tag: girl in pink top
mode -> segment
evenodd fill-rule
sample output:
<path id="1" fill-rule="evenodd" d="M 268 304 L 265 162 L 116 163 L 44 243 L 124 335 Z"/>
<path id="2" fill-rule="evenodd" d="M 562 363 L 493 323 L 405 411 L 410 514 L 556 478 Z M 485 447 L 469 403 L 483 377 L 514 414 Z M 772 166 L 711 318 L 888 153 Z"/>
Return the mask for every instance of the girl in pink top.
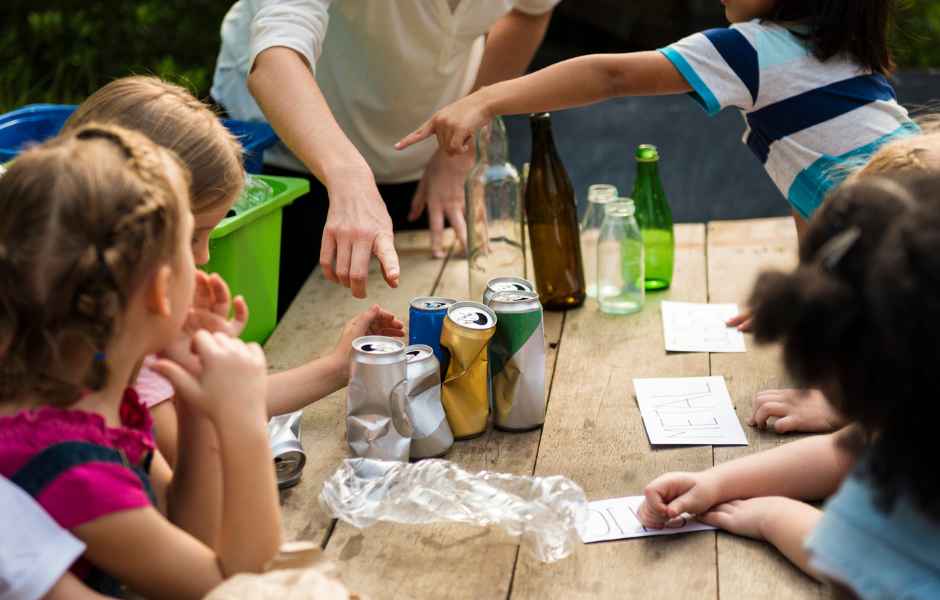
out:
<path id="1" fill-rule="evenodd" d="M 117 127 L 92 125 L 52 140 L 22 155 L 0 180 L 0 360 L 0 473 L 27 492 L 63 527 L 68 529 L 88 547 L 71 571 L 98 591 L 117 596 L 122 582 L 148 598 L 200 598 L 223 579 L 237 572 L 259 572 L 276 554 L 280 540 L 280 514 L 265 425 L 266 369 L 261 347 L 221 334 L 184 327 L 195 285 L 192 251 L 193 220 L 188 201 L 189 173 L 172 154 L 140 135 Z M 182 411 L 200 415 L 216 435 L 213 448 L 192 434 L 180 437 L 180 468 L 173 473 L 153 442 L 150 413 L 126 384 L 139 361 L 172 344 L 187 346 L 180 363 L 159 360 L 153 368 L 172 382 Z M 220 456 L 222 484 L 207 484 L 204 474 L 217 469 Z"/>

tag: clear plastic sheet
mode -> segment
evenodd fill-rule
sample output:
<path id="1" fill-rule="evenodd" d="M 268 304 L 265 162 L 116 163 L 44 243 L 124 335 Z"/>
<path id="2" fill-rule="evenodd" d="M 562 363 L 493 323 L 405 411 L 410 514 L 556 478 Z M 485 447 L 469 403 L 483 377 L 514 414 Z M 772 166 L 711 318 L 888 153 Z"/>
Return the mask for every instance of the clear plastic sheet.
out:
<path id="1" fill-rule="evenodd" d="M 318 501 L 326 513 L 361 528 L 368 527 L 380 521 L 420 524 L 448 521 L 485 526 L 498 523 L 511 537 L 519 538 L 521 547 L 540 562 L 552 562 L 567 557 L 580 541 L 579 531 L 583 530 L 587 517 L 587 497 L 578 484 L 562 476 L 537 477 L 484 471 L 469 473 L 448 460 L 430 459 L 410 464 L 401 462 L 359 458 L 346 460 L 330 478 L 326 479 Z"/>
<path id="2" fill-rule="evenodd" d="M 238 215 L 243 213 L 254 207 L 266 202 L 274 197 L 273 188 L 267 183 L 261 179 L 250 174 L 246 173 L 244 179 L 244 184 L 240 195 L 231 209 Z"/>

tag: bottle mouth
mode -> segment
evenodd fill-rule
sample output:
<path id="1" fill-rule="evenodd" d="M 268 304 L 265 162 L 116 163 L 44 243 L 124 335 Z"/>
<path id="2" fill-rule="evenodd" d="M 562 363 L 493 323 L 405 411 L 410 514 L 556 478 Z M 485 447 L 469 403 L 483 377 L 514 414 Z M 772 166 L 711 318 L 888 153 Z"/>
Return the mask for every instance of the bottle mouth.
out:
<path id="1" fill-rule="evenodd" d="M 588 201 L 597 204 L 606 204 L 614 200 L 618 197 L 618 191 L 615 186 L 607 184 L 596 184 L 590 186 L 588 192 Z"/>
<path id="2" fill-rule="evenodd" d="M 654 161 L 658 160 L 658 151 L 656 145 L 644 144 L 638 147 L 636 156 L 638 161 Z"/>
<path id="3" fill-rule="evenodd" d="M 550 117 L 550 113 L 544 112 L 546 113 L 534 113 L 530 114 L 530 120 L 532 123 L 549 121 Z"/>
<path id="4" fill-rule="evenodd" d="M 609 201 L 605 206 L 605 214 L 608 215 L 620 217 L 626 217 L 633 216 L 635 212 L 635 206 L 633 200 L 628 198 L 616 198 L 618 199 Z"/>

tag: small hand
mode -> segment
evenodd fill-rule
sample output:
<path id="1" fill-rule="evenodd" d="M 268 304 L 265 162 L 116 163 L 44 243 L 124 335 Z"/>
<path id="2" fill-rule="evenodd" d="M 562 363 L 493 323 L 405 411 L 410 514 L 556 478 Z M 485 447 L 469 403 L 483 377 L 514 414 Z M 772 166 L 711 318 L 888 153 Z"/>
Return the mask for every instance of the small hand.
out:
<path id="1" fill-rule="evenodd" d="M 402 322 L 396 319 L 392 313 L 382 309 L 376 304 L 361 313 L 349 321 L 344 327 L 338 343 L 331 355 L 342 370 L 348 369 L 350 351 L 354 340 L 367 335 L 378 335 L 394 337 L 404 337 L 405 333 Z"/>
<path id="2" fill-rule="evenodd" d="M 159 355 L 185 366 L 190 372 L 198 373 L 201 368 L 201 363 L 192 348 L 193 334 L 201 329 L 214 333 L 223 333 L 231 337 L 237 337 L 243 331 L 249 316 L 248 307 L 241 295 L 232 300 L 230 291 L 224 280 L 217 274 L 208 275 L 197 269 L 195 275 L 196 284 L 194 301 L 180 330 L 174 340 Z M 234 315 L 229 320 L 229 311 L 234 306 Z"/>
<path id="3" fill-rule="evenodd" d="M 795 500 L 781 497 L 761 497 L 744 500 L 735 500 L 717 505 L 708 511 L 697 515 L 697 519 L 701 522 L 727 531 L 733 534 L 760 540 L 766 540 L 763 526 L 765 519 L 778 515 L 792 503 L 802 504 Z"/>
<path id="4" fill-rule="evenodd" d="M 466 153 L 472 146 L 473 138 L 476 132 L 491 121 L 494 115 L 490 113 L 483 98 L 486 90 L 480 90 L 442 109 L 414 132 L 395 144 L 395 148 L 400 150 L 436 134 L 440 148 L 449 156 Z"/>
<path id="5" fill-rule="evenodd" d="M 230 416 L 240 418 L 246 415 L 265 420 L 267 395 L 266 384 L 266 362 L 263 351 L 257 343 L 246 344 L 240 340 L 219 332 L 213 333 L 200 329 L 194 334 L 192 346 L 200 367 L 198 372 L 191 370 L 185 365 L 163 358 L 154 363 L 154 370 L 171 381 L 179 398 L 200 412 L 217 422 Z"/>
<path id="6" fill-rule="evenodd" d="M 740 314 L 730 319 L 726 322 L 726 326 L 731 327 L 736 327 L 740 331 L 747 331 L 751 328 L 754 318 L 754 313 L 748 310 L 740 313 Z"/>
<path id="7" fill-rule="evenodd" d="M 465 217 L 465 183 L 468 173 L 476 160 L 472 152 L 458 157 L 449 157 L 439 149 L 429 163 L 413 197 L 411 211 L 408 216 L 408 221 L 415 221 L 427 206 L 431 236 L 431 253 L 436 258 L 442 258 L 446 255 L 442 245 L 445 217 L 454 229 L 465 252 L 467 248 L 467 227 Z"/>
<path id="8" fill-rule="evenodd" d="M 321 243 L 320 263 L 326 278 L 345 287 L 350 288 L 354 297 L 365 298 L 370 258 L 373 254 L 378 256 L 386 283 L 393 288 L 398 288 L 399 268 L 398 257 L 394 247 L 391 218 L 377 188 L 371 173 L 366 170 L 349 177 L 340 179 L 338 183 L 329 187 L 330 205 Z"/>
<path id="9" fill-rule="evenodd" d="M 697 473 L 674 472 L 661 476 L 647 485 L 644 491 L 645 499 L 636 512 L 641 524 L 647 527 L 659 527 L 686 512 L 696 515 L 706 511 L 714 505 L 718 496 L 717 484 L 707 472 Z"/>
<path id="10" fill-rule="evenodd" d="M 827 400 L 820 390 L 769 390 L 758 393 L 754 401 L 754 412 L 747 423 L 765 430 L 769 417 L 778 417 L 773 428 L 778 434 L 791 431 L 814 432 L 830 432 L 842 428 L 847 424 L 845 419 Z"/>

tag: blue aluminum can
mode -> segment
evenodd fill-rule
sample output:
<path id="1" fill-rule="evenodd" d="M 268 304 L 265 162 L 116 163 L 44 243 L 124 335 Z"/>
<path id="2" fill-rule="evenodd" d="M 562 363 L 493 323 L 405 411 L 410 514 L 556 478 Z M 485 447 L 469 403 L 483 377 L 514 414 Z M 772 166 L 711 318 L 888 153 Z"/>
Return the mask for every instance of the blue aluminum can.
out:
<path id="1" fill-rule="evenodd" d="M 444 321 L 449 307 L 456 303 L 454 299 L 439 297 L 422 297 L 414 299 L 411 303 L 409 321 L 409 345 L 416 345 L 421 344 L 430 346 L 439 363 L 443 358 L 440 348 L 441 335 Z"/>

